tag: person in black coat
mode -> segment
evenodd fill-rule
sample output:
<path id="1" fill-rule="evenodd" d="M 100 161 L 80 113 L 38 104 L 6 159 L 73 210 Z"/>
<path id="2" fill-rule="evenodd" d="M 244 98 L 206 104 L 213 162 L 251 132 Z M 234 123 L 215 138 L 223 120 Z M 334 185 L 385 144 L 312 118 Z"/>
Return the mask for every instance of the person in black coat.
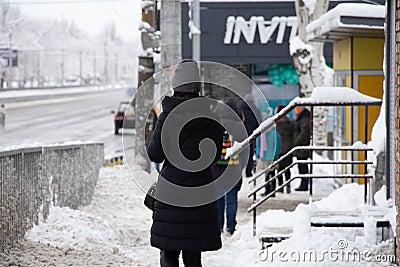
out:
<path id="1" fill-rule="evenodd" d="M 208 184 L 213 181 L 211 170 L 211 164 L 215 163 L 220 157 L 222 148 L 223 127 L 216 121 L 207 116 L 213 116 L 209 106 L 186 107 L 186 110 L 174 111 L 177 106 L 195 98 L 199 97 L 200 84 L 192 81 L 200 81 L 197 62 L 189 60 L 183 60 L 176 68 L 172 82 L 174 93 L 173 97 L 165 97 L 162 103 L 163 111 L 160 115 L 148 148 L 148 155 L 151 160 L 163 164 L 156 187 L 156 197 L 153 210 L 153 223 L 151 229 L 151 246 L 161 249 L 160 258 L 161 267 L 172 267 L 179 266 L 179 256 L 181 252 L 185 266 L 201 266 L 201 252 L 217 250 L 222 247 L 220 234 L 218 208 L 216 200 L 199 206 L 181 206 L 169 204 L 157 199 L 157 195 L 167 195 L 171 192 L 163 192 L 163 187 L 158 185 L 164 180 L 176 185 L 188 187 L 196 187 Z M 193 119 L 184 125 L 179 134 L 179 149 L 185 158 L 192 161 L 200 158 L 199 143 L 205 139 L 211 139 L 217 149 L 214 161 L 207 167 L 199 171 L 183 170 L 168 160 L 165 154 L 168 144 L 161 144 L 161 133 L 167 117 L 176 122 L 193 113 Z M 192 109 L 203 112 L 204 117 L 196 117 L 196 113 Z M 166 136 L 171 135 L 168 140 L 178 134 L 166 132 Z"/>
<path id="2" fill-rule="evenodd" d="M 246 152 L 237 154 L 231 158 L 226 158 L 226 152 L 233 146 L 234 142 L 240 142 L 246 139 L 247 133 L 242 121 L 243 119 L 242 113 L 238 105 L 237 105 L 231 100 L 217 106 L 216 112 L 223 125 L 229 125 L 233 131 L 226 130 L 223 137 L 223 148 L 221 157 L 216 164 L 212 166 L 212 172 L 214 179 L 219 179 L 223 173 L 229 180 L 237 181 L 233 188 L 225 189 L 224 195 L 218 200 L 220 224 L 221 233 L 224 231 L 225 219 L 226 216 L 226 230 L 229 235 L 232 235 L 236 229 L 237 222 L 236 217 L 238 206 L 238 193 L 242 184 L 242 174 L 243 168 L 247 162 L 247 156 Z M 230 168 L 229 172 L 224 173 L 228 168 Z"/>
<path id="3" fill-rule="evenodd" d="M 279 158 L 281 158 L 286 154 L 293 148 L 294 136 L 294 121 L 288 117 L 284 116 L 276 122 L 277 131 L 278 131 L 281 138 L 281 147 L 280 151 Z M 279 163 L 278 172 L 282 171 L 292 164 L 292 155 L 290 155 L 285 158 Z M 290 169 L 288 169 L 281 174 L 278 178 L 279 185 L 283 184 L 283 175 L 284 173 L 286 181 L 290 180 L 291 174 Z M 277 108 L 277 114 L 286 106 L 280 105 Z M 291 192 L 290 182 L 286 187 L 287 193 Z M 279 191 L 283 193 L 283 188 Z"/>
<path id="4" fill-rule="evenodd" d="M 259 125 L 261 121 L 261 115 L 254 103 L 254 98 L 251 94 L 247 94 L 244 98 L 245 101 L 242 102 L 240 106 L 242 110 L 244 119 L 244 125 L 245 125 L 248 136 L 250 136 L 253 132 Z M 245 172 L 246 176 L 247 177 L 251 177 L 254 164 L 254 159 L 253 161 L 254 153 L 254 143 L 253 141 L 250 145 L 250 151 L 248 161 Z"/>
<path id="5" fill-rule="evenodd" d="M 294 127 L 294 131 L 295 137 L 294 142 L 294 146 L 306 146 L 310 145 L 310 112 L 303 106 L 299 106 L 295 108 L 295 112 L 297 116 Z M 310 152 L 305 150 L 297 151 L 294 155 L 299 160 L 307 160 L 310 156 Z M 298 191 L 307 191 L 308 189 L 309 180 L 306 178 L 302 178 L 301 183 L 299 187 L 294 190 Z M 298 164 L 299 174 L 308 174 L 309 172 L 307 164 L 302 163 Z"/>

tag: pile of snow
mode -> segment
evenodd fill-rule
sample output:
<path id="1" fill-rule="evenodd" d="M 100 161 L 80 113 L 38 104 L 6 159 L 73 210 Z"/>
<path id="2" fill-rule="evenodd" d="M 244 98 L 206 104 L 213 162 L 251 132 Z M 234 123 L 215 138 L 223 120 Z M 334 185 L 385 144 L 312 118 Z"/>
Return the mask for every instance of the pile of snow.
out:
<path id="1" fill-rule="evenodd" d="M 67 207 L 52 207 L 50 211 L 50 215 L 45 223 L 42 224 L 33 228 L 26 234 L 26 238 L 31 241 L 44 243 L 52 246 L 66 249 L 70 248 L 95 250 L 99 247 L 105 247 L 116 248 L 121 237 L 121 234 L 115 230 L 115 226 L 111 224 L 99 217 L 83 211 L 70 209 Z"/>
<path id="2" fill-rule="evenodd" d="M 258 234 L 262 233 L 262 228 L 288 228 L 292 227 L 294 231 L 293 235 L 288 239 L 279 243 L 274 244 L 266 250 L 262 251 L 260 246 L 254 246 L 254 242 L 257 242 L 257 238 L 245 237 L 251 235 L 252 230 L 250 222 L 239 229 L 240 240 L 233 240 L 233 243 L 229 245 L 233 255 L 238 255 L 231 266 L 319 266 L 333 263 L 337 266 L 365 266 L 368 262 L 361 260 L 360 262 L 356 261 L 336 261 L 329 257 L 322 258 L 323 252 L 335 250 L 346 252 L 357 250 L 361 252 L 369 251 L 372 258 L 375 255 L 388 255 L 392 254 L 392 243 L 389 241 L 385 241 L 380 244 L 376 245 L 376 228 L 373 227 L 374 220 L 367 216 L 364 222 L 367 226 L 363 229 L 329 228 L 309 228 L 309 217 L 307 220 L 307 211 L 327 210 L 338 211 L 347 211 L 351 214 L 360 214 L 362 210 L 367 208 L 363 202 L 363 186 L 356 184 L 346 184 L 334 192 L 326 198 L 308 205 L 299 204 L 294 212 L 288 212 L 281 210 L 269 210 L 259 215 L 257 219 Z M 279 254 L 284 258 L 282 255 L 302 255 L 310 251 L 316 252 L 320 261 L 290 261 L 292 260 L 281 261 Z M 369 222 L 372 227 L 367 227 Z"/>
<path id="3" fill-rule="evenodd" d="M 341 187 L 335 191 L 327 197 L 322 199 L 319 201 L 313 203 L 317 208 L 321 210 L 342 211 L 352 211 L 356 212 L 361 210 L 364 206 L 364 186 L 357 184 L 353 183 L 351 184 L 346 184 Z"/>
<path id="4" fill-rule="evenodd" d="M 101 169 L 98 182 L 93 199 L 90 205 L 77 210 L 73 210 L 66 207 L 51 207 L 47 221 L 35 226 L 25 234 L 28 241 L 38 242 L 65 249 L 92 251 L 105 251 L 120 254 L 131 259 L 141 261 L 142 266 L 155 266 L 158 261 L 158 250 L 150 247 L 149 242 L 151 222 L 151 211 L 146 208 L 143 203 L 145 193 L 135 183 L 133 179 L 155 180 L 156 174 L 149 174 L 143 171 L 137 166 L 131 166 L 132 176 L 125 165 L 111 168 L 106 167 Z"/>

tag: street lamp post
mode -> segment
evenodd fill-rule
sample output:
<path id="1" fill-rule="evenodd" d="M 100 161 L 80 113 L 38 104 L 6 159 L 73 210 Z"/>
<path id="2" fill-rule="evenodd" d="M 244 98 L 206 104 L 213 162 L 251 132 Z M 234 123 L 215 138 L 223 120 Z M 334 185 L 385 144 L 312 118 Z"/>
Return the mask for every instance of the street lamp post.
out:
<path id="1" fill-rule="evenodd" d="M 9 35 L 9 56 L 8 60 L 9 74 L 9 83 L 8 87 L 11 88 L 12 86 L 13 77 L 12 66 L 12 30 L 10 30 Z"/>

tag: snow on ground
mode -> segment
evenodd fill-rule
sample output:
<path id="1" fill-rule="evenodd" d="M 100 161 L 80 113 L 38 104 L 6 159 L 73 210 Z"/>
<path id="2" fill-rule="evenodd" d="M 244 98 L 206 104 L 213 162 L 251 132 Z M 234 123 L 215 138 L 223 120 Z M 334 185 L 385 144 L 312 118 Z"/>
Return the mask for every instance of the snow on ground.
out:
<path id="1" fill-rule="evenodd" d="M 112 168 L 102 168 L 94 197 L 91 204 L 78 210 L 73 210 L 66 208 L 52 207 L 47 222 L 35 227 L 26 234 L 26 238 L 30 241 L 40 242 L 65 249 L 114 252 L 131 259 L 135 262 L 139 262 L 143 259 L 152 258 L 157 255 L 157 250 L 149 248 L 149 232 L 151 220 L 151 212 L 143 206 L 144 192 L 140 191 L 132 179 L 126 167 L 120 166 Z M 137 168 L 133 172 L 134 176 L 148 177 L 149 180 L 154 178 Z M 137 266 L 154 266 L 154 262 L 144 262 Z"/>
<path id="2" fill-rule="evenodd" d="M 362 186 L 357 184 L 347 184 L 334 192 L 328 197 L 309 205 L 300 204 L 294 212 L 288 212 L 281 210 L 269 210 L 258 216 L 258 228 L 271 227 L 293 228 L 294 232 L 292 237 L 286 240 L 276 244 L 262 252 L 257 239 L 251 237 L 252 228 L 250 221 L 238 231 L 229 241 L 230 253 L 236 257 L 230 265 L 231 266 L 322 266 L 363 266 L 387 266 L 388 262 L 382 263 L 372 263 L 365 261 L 359 261 L 346 258 L 348 251 L 359 251 L 365 255 L 371 259 L 377 255 L 384 254 L 391 254 L 392 247 L 390 242 L 384 242 L 378 245 L 374 245 L 365 241 L 363 228 L 355 229 L 335 228 L 331 229 L 319 228 L 314 228 L 309 231 L 296 231 L 296 227 L 298 228 L 307 229 L 307 225 L 300 225 L 305 222 L 302 217 L 302 210 L 319 208 L 324 209 L 326 208 L 336 210 L 340 209 L 351 210 L 355 213 L 360 212 L 360 208 L 363 204 Z M 300 260 L 297 256 L 301 257 L 305 253 L 317 253 L 317 262 Z M 327 253 L 334 250 L 333 256 L 323 253 Z M 221 252 L 228 250 L 226 247 Z"/>
<path id="3" fill-rule="evenodd" d="M 52 207 L 47 221 L 31 229 L 26 235 L 26 239 L 21 245 L 20 250 L 16 249 L 6 257 L 6 262 L 24 266 L 159 266 L 159 251 L 149 245 L 151 221 L 151 212 L 143 206 L 144 193 L 134 182 L 133 177 L 142 184 L 146 181 L 153 181 L 156 177 L 155 173 L 151 174 L 138 170 L 138 166 L 130 166 L 133 179 L 126 165 L 110 168 L 102 168 L 92 203 L 75 211 L 68 208 Z M 265 251 L 261 251 L 261 245 L 258 239 L 252 236 L 252 216 L 243 209 L 243 201 L 246 207 L 252 202 L 246 197 L 248 186 L 245 178 L 239 199 L 238 228 L 232 237 L 222 234 L 223 248 L 217 251 L 203 253 L 203 266 L 216 266 L 220 267 L 245 266 L 304 266 L 304 262 L 294 262 L 282 263 L 278 258 L 271 262 L 271 256 L 265 260 Z M 362 238 L 363 230 L 345 229 L 338 230 L 314 229 L 308 232 L 296 231 L 304 227 L 299 227 L 295 232 L 292 238 L 272 246 L 266 251 L 300 252 L 310 250 L 322 251 L 337 248 L 337 240 L 342 240 L 351 248 L 375 251 L 379 249 L 387 249 L 390 244 L 373 245 L 365 244 Z M 335 191 L 327 198 L 317 201 L 310 205 L 300 204 L 295 211 L 287 211 L 270 209 L 258 216 L 258 225 L 259 232 L 265 227 L 285 227 L 304 226 L 304 219 L 301 211 L 307 208 L 322 208 L 356 210 L 362 203 L 362 185 L 348 184 Z M 307 200 L 307 192 L 294 192 L 290 194 L 278 194 L 275 200 L 279 202 L 300 197 Z M 367 263 L 339 262 L 334 266 L 365 266 Z M 325 261 L 310 265 L 329 266 L 329 258 Z M 329 172 L 321 167 L 320 172 Z"/>

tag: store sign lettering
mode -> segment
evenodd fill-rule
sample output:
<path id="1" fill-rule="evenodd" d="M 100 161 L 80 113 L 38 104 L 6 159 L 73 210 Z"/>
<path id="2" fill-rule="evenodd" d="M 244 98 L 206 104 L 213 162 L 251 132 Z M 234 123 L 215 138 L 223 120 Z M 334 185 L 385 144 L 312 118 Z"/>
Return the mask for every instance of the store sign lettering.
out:
<path id="1" fill-rule="evenodd" d="M 239 44 L 241 36 L 242 34 L 247 44 L 253 44 L 257 29 L 259 34 L 261 44 L 266 44 L 270 41 L 271 37 L 275 31 L 277 31 L 276 44 L 282 44 L 285 34 L 287 28 L 290 27 L 290 34 L 289 41 L 291 40 L 296 36 L 298 28 L 298 24 L 297 17 L 293 16 L 292 17 L 276 16 L 271 19 L 272 20 L 267 21 L 261 16 L 252 16 L 248 22 L 243 17 L 239 16 L 235 18 L 234 16 L 228 16 L 226 24 L 226 28 L 224 40 L 224 44 Z"/>

